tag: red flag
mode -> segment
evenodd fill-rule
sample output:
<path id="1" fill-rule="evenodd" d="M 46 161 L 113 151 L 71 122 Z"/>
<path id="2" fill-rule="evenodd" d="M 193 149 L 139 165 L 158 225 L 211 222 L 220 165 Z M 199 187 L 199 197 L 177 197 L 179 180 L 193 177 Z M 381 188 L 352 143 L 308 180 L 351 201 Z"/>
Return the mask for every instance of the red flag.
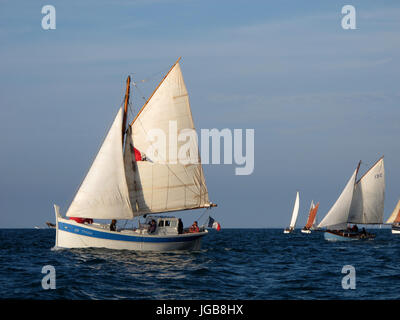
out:
<path id="1" fill-rule="evenodd" d="M 221 227 L 219 223 L 218 222 L 214 222 L 213 227 L 214 228 L 218 231 L 222 230 L 221 229 Z"/>
<path id="2" fill-rule="evenodd" d="M 219 222 L 215 221 L 215 219 L 213 219 L 210 215 L 209 217 L 208 224 L 208 228 L 212 228 L 218 230 L 216 231 L 220 231 L 221 230 L 221 226 L 220 226 Z"/>
<path id="3" fill-rule="evenodd" d="M 144 155 L 143 157 L 141 153 L 138 149 L 137 149 L 131 144 L 130 143 L 131 152 L 134 153 L 135 159 L 135 161 L 141 161 L 146 160 Z"/>
<path id="4" fill-rule="evenodd" d="M 134 147 L 135 160 L 138 161 L 142 161 L 142 156 L 140 151 L 135 148 Z"/>

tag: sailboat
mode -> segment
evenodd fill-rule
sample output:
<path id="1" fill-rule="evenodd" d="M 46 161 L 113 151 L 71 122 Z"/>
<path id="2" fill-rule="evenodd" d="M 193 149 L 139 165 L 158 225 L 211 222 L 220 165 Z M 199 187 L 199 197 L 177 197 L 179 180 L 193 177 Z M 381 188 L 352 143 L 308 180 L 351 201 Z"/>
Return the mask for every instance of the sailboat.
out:
<path id="1" fill-rule="evenodd" d="M 385 188 L 385 177 L 383 155 L 357 182 L 356 178 L 360 168 L 361 160 L 347 183 L 341 194 L 335 203 L 318 226 L 318 228 L 327 228 L 324 234 L 324 238 L 331 241 L 340 240 L 374 239 L 375 235 L 366 232 L 364 228 L 360 233 L 356 224 L 383 224 L 383 219 Z M 349 228 L 347 224 L 355 224 L 353 228 Z"/>
<path id="2" fill-rule="evenodd" d="M 198 152 L 197 140 L 190 139 L 190 145 L 186 150 L 193 161 L 189 162 L 178 161 L 172 152 L 160 153 L 158 157 L 154 143 L 148 135 L 151 130 L 162 131 L 165 135 L 167 143 L 174 144 L 178 151 L 183 146 L 187 146 L 188 142 L 177 139 L 169 129 L 171 121 L 178 133 L 188 129 L 195 130 L 187 91 L 179 63 L 180 57 L 162 80 L 127 128 L 127 115 L 130 91 L 130 76 L 127 80 L 124 107 L 120 108 L 88 172 L 78 190 L 64 217 L 61 215 L 59 206 L 54 205 L 56 217 L 56 247 L 69 248 L 101 247 L 106 248 L 145 251 L 196 250 L 200 248 L 201 240 L 208 232 L 205 228 L 185 230 L 181 220 L 169 215 L 157 215 L 177 211 L 216 207 L 214 203 L 210 202 L 202 166 Z M 139 224 L 138 228 L 116 228 L 117 220 L 132 220 L 138 216 Z M 112 220 L 111 224 L 100 222 L 103 220 Z M 141 217 L 145 218 L 144 224 L 139 221 Z"/>
<path id="3" fill-rule="evenodd" d="M 318 209 L 319 205 L 319 201 L 315 206 L 312 200 L 310 207 L 309 214 L 307 222 L 305 226 L 301 231 L 301 232 L 306 234 L 310 234 L 312 230 L 316 228 L 316 226 L 315 222 Z"/>
<path id="4" fill-rule="evenodd" d="M 289 228 L 286 228 L 284 231 L 285 235 L 286 234 L 293 232 L 295 227 L 298 215 L 299 209 L 299 192 L 297 192 L 296 197 L 296 198 L 292 214 L 292 216 Z"/>
<path id="5" fill-rule="evenodd" d="M 392 225 L 392 234 L 400 234 L 400 199 L 388 220 L 385 222 Z"/>

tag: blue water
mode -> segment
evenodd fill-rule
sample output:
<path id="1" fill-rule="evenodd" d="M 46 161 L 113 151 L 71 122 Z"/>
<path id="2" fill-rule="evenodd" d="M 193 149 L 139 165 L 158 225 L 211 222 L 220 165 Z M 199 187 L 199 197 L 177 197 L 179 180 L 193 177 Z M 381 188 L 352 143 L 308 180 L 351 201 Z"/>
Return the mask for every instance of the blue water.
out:
<path id="1" fill-rule="evenodd" d="M 400 299 L 400 236 L 392 235 L 389 229 L 376 230 L 376 240 L 332 243 L 324 240 L 322 232 L 304 235 L 299 232 L 285 236 L 280 229 L 224 229 L 219 232 L 213 231 L 204 238 L 202 249 L 196 252 L 151 253 L 100 249 L 53 249 L 55 229 L 0 229 L 0 298 L 26 299 L 264 299 Z M 53 265 L 56 271 L 56 289 L 43 290 L 41 283 L 44 276 L 41 272 L 44 265 Z M 343 290 L 341 282 L 345 275 L 341 273 L 343 265 L 353 265 L 356 271 L 356 289 Z"/>

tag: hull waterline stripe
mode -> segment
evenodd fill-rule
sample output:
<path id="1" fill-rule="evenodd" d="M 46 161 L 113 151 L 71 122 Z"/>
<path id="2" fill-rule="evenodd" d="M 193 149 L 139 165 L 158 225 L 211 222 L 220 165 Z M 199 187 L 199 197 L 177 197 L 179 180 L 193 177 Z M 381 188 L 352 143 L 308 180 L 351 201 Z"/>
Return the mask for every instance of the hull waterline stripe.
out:
<path id="1" fill-rule="evenodd" d="M 186 242 L 196 240 L 204 236 L 205 234 L 196 235 L 196 234 L 185 236 L 174 237 L 172 236 L 167 236 L 163 237 L 159 236 L 144 236 L 124 235 L 124 234 L 99 231 L 79 226 L 69 224 L 62 222 L 58 222 L 58 228 L 60 231 L 64 231 L 84 236 L 103 239 L 122 241 L 139 242 L 150 242 L 154 243 L 173 242 Z"/>

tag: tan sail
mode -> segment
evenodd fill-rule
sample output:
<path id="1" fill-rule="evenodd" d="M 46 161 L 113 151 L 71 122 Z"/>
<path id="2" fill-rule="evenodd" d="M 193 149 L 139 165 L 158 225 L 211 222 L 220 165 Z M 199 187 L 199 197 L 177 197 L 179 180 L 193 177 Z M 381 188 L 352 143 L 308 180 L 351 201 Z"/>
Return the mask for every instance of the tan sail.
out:
<path id="1" fill-rule="evenodd" d="M 127 181 L 132 208 L 135 216 L 146 214 L 199 208 L 210 206 L 207 189 L 198 151 L 197 139 L 189 139 L 181 142 L 177 136 L 186 130 L 193 132 L 194 126 L 189 101 L 188 94 L 178 61 L 168 73 L 133 121 L 126 140 L 124 157 Z M 165 137 L 165 153 L 155 153 L 157 141 L 152 140 L 151 132 L 161 132 Z M 190 159 L 189 164 L 182 161 L 185 156 Z M 182 155 L 181 150 L 187 151 Z"/>
<path id="2" fill-rule="evenodd" d="M 355 186 L 352 203 L 349 215 L 348 222 L 358 224 L 379 224 L 383 223 L 385 189 L 385 179 L 384 160 L 382 156 L 358 181 Z"/>
<path id="3" fill-rule="evenodd" d="M 337 200 L 323 219 L 318 226 L 318 228 L 327 227 L 333 229 L 342 229 L 347 227 L 349 213 L 352 202 L 357 173 L 359 169 L 360 163 L 357 168 L 352 175 L 348 181 L 345 187 Z"/>
<path id="4" fill-rule="evenodd" d="M 396 223 L 400 222 L 400 200 L 399 200 L 391 215 L 387 221 L 385 222 L 389 224 Z"/>

